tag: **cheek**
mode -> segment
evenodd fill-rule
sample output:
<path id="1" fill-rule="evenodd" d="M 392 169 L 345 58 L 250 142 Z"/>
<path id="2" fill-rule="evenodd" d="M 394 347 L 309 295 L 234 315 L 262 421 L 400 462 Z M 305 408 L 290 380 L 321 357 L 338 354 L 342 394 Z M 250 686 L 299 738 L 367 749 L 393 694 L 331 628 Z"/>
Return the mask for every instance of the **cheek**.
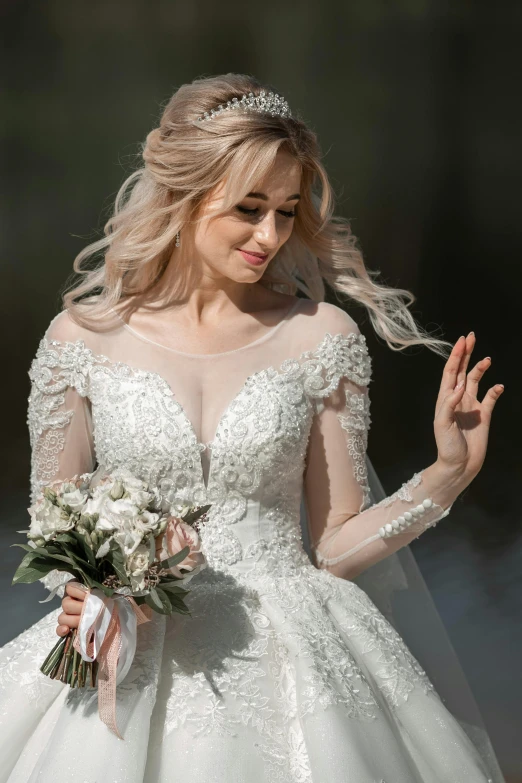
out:
<path id="1" fill-rule="evenodd" d="M 251 235 L 252 231 L 250 226 L 246 223 L 228 218 L 224 218 L 208 225 L 207 229 L 202 238 L 202 242 L 206 245 L 214 248 L 219 248 L 225 252 L 231 248 L 239 246 L 245 242 Z"/>
<path id="2" fill-rule="evenodd" d="M 294 225 L 294 221 L 288 221 L 284 226 L 282 226 L 279 233 L 280 237 L 281 243 L 282 244 L 288 240 L 291 235 L 293 231 Z"/>

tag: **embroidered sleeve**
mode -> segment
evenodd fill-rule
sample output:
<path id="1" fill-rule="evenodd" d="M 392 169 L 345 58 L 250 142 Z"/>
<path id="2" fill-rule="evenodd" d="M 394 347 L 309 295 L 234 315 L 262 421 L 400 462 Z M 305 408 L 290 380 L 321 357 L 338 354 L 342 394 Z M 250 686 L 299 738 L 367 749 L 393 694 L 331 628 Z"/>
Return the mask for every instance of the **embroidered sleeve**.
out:
<path id="1" fill-rule="evenodd" d="M 411 541 L 448 514 L 451 506 L 445 509 L 431 496 L 423 479 L 423 471 L 417 473 L 396 492 L 377 504 L 371 505 L 366 458 L 370 422 L 370 401 L 368 389 L 371 378 L 371 362 L 363 335 L 358 333 L 330 335 L 316 353 L 318 369 L 308 390 L 314 401 L 315 411 L 308 447 L 305 477 L 305 494 L 313 555 L 319 568 L 326 568 L 341 577 L 350 579 Z"/>
<path id="2" fill-rule="evenodd" d="M 27 421 L 31 448 L 31 471 L 30 475 L 31 503 L 34 502 L 42 487 L 56 479 L 62 479 L 93 470 L 95 462 L 90 405 L 87 395 L 87 384 L 91 355 L 82 343 L 62 343 L 53 340 L 49 341 L 44 336 L 29 370 L 31 388 L 28 403 Z M 53 571 L 40 580 L 50 591 L 58 585 L 62 585 L 70 579 L 65 572 Z M 64 591 L 63 585 L 58 592 L 63 597 Z"/>

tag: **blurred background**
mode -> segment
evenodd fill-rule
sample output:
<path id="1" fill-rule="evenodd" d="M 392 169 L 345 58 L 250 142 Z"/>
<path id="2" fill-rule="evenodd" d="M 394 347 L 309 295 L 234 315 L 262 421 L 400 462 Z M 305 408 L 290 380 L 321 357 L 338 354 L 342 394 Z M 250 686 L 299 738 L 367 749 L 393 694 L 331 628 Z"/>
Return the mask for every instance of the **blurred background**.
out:
<path id="1" fill-rule="evenodd" d="M 522 780 L 521 582 L 522 526 L 517 494 L 522 476 L 519 416 L 520 382 L 519 345 L 521 232 L 520 223 L 522 105 L 520 101 L 522 4 L 429 0 L 335 0 L 255 3 L 161 0 L 63 0 L 32 2 L 4 0 L 0 11 L 4 84 L 2 95 L 2 237 L 0 312 L 5 381 L 1 384 L 3 465 L 0 473 L 1 567 L 0 645 L 11 639 L 60 602 L 38 603 L 47 594 L 41 585 L 10 587 L 22 551 L 8 545 L 25 540 L 15 532 L 27 527 L 29 444 L 25 420 L 29 387 L 27 370 L 49 321 L 61 308 L 60 294 L 78 251 L 99 235 L 119 186 L 130 171 L 140 142 L 158 122 L 161 106 L 180 85 L 200 76 L 232 72 L 251 73 L 280 92 L 317 132 L 338 198 L 338 212 L 350 218 L 370 268 L 380 270 L 385 283 L 410 289 L 417 297 L 411 311 L 425 327 L 452 342 L 473 329 L 478 338 L 471 364 L 488 355 L 493 357 L 480 396 L 497 381 L 506 385 L 494 413 L 488 453 L 481 473 L 455 503 L 450 516 L 411 545 L 476 698 L 508 783 Z M 432 420 L 444 361 L 424 348 L 395 353 L 375 338 L 363 310 L 350 310 L 366 335 L 374 363 L 369 455 L 388 494 L 436 457 Z"/>

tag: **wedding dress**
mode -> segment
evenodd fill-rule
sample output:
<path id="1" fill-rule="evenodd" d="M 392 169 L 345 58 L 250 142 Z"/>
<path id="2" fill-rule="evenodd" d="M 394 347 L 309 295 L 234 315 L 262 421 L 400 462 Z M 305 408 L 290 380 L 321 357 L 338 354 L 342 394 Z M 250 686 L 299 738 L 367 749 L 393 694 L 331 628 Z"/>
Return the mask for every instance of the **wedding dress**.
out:
<path id="1" fill-rule="evenodd" d="M 253 342 L 210 354 L 190 354 L 169 346 L 172 334 L 157 342 L 134 329 L 115 311 L 111 328 L 96 332 L 79 327 L 65 310 L 52 321 L 31 364 L 28 421 L 32 450 L 31 485 L 33 501 L 40 487 L 58 477 L 123 466 L 160 488 L 171 504 L 212 504 L 200 536 L 208 566 L 191 580 L 186 601 L 192 615 L 158 616 L 138 627 L 138 647 L 131 669 L 117 689 L 118 723 L 125 739 L 118 739 L 99 718 L 95 691 L 79 691 L 45 677 L 38 668 L 55 642 L 60 605 L 0 649 L 0 783 L 139 783 L 166 783 L 180 778 L 195 783 L 479 783 L 504 781 L 491 750 L 488 762 L 443 701 L 405 641 L 356 581 L 411 540 L 410 520 L 419 535 L 448 513 L 428 498 L 420 471 L 390 497 L 373 503 L 366 451 L 370 421 L 368 387 L 371 377 L 371 361 L 364 337 L 351 317 L 337 306 L 297 298 L 282 320 Z M 67 574 L 54 571 L 41 581 L 62 596 Z M 301 524 L 303 504 L 307 515 L 305 548 Z"/>

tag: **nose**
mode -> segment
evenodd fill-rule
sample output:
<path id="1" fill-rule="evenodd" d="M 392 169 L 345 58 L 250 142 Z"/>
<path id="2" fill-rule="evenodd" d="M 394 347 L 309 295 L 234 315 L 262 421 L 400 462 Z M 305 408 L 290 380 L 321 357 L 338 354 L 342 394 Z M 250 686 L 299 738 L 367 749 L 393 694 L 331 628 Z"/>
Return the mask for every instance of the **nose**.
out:
<path id="1" fill-rule="evenodd" d="M 259 244 L 268 250 L 273 249 L 278 246 L 280 239 L 277 228 L 276 217 L 274 213 L 268 212 L 260 222 L 256 224 L 254 235 Z"/>

